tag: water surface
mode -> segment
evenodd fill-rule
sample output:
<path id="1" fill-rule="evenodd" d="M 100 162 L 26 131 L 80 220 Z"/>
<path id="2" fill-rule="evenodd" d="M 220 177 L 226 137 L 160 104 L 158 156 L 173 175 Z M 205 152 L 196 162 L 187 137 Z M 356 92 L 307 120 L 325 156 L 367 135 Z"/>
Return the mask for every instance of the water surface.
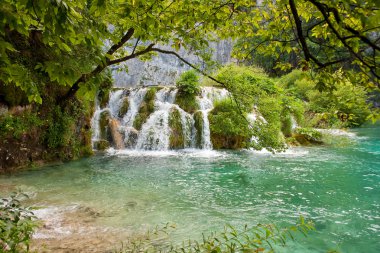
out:
<path id="1" fill-rule="evenodd" d="M 91 225 L 113 229 L 142 230 L 155 225 L 170 222 L 178 224 L 172 235 L 174 242 L 189 238 L 200 238 L 202 232 L 213 230 L 220 231 L 226 223 L 238 226 L 260 223 L 274 223 L 284 226 L 295 223 L 301 214 L 315 221 L 317 232 L 312 232 L 308 238 L 300 237 L 296 242 L 281 250 L 281 252 L 325 252 L 330 249 L 337 249 L 342 252 L 360 252 L 375 253 L 380 252 L 380 128 L 373 127 L 354 130 L 355 135 L 350 135 L 350 145 L 345 144 L 332 147 L 293 148 L 285 153 L 273 155 L 269 153 L 246 151 L 235 152 L 197 151 L 171 152 L 141 152 L 137 151 L 115 152 L 61 165 L 46 167 L 24 172 L 9 176 L 0 176 L 0 185 L 5 189 L 12 189 L 16 186 L 22 190 L 32 194 L 31 204 L 41 207 L 50 207 L 43 212 L 82 207 L 94 210 L 100 214 L 90 221 Z M 4 195 L 7 190 L 2 190 Z"/>

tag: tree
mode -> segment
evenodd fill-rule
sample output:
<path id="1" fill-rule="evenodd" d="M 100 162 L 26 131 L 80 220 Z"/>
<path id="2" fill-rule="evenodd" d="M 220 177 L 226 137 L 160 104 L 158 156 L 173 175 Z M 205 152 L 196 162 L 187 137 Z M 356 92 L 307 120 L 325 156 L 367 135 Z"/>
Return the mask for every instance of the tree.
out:
<path id="1" fill-rule="evenodd" d="M 233 19 L 240 12 L 234 8 L 235 4 L 249 5 L 250 1 L 206 0 L 167 1 L 146 0 L 144 1 L 134 0 L 121 1 L 117 0 L 87 0 L 71 1 L 53 0 L 49 1 L 35 0 L 4 0 L 0 8 L 0 15 L 2 19 L 0 34 L 1 55 L 0 60 L 0 80 L 7 85 L 14 85 L 19 87 L 28 95 L 29 101 L 42 102 L 40 95 L 44 85 L 32 76 L 34 71 L 47 78 L 43 81 L 53 82 L 59 86 L 70 86 L 69 90 L 64 94 L 60 94 L 58 99 L 62 100 L 73 97 L 80 88 L 89 88 L 96 77 L 108 66 L 120 63 L 136 57 L 144 59 L 151 57 L 154 52 L 166 53 L 157 47 L 162 44 L 170 44 L 175 49 L 183 47 L 203 56 L 208 55 L 207 46 L 210 41 L 216 38 L 216 33 L 209 32 Z M 47 50 L 49 54 L 42 57 L 35 57 L 34 62 L 26 64 L 19 60 L 19 56 L 26 52 L 17 44 L 18 36 L 23 40 L 38 44 L 39 49 Z"/>
<path id="2" fill-rule="evenodd" d="M 257 55 L 275 58 L 277 68 L 287 70 L 293 67 L 300 67 L 305 70 L 310 69 L 315 71 L 332 72 L 340 68 L 344 68 L 347 74 L 351 74 L 350 78 L 355 79 L 355 82 L 363 83 L 380 87 L 380 72 L 379 68 L 380 58 L 380 2 L 373 0 L 365 1 L 343 0 L 281 0 L 277 1 L 265 1 L 255 8 L 247 10 L 248 14 L 243 19 L 239 20 L 234 31 L 235 35 L 241 39 L 236 52 L 236 56 L 242 59 L 251 59 Z M 289 63 L 289 56 L 296 58 L 296 66 Z M 324 75 L 324 81 L 320 85 L 325 86 L 329 78 Z"/>
<path id="3" fill-rule="evenodd" d="M 363 1 L 345 0 L 292 0 L 264 1 L 260 4 L 247 0 L 187 0 L 183 1 L 131 0 L 86 0 L 72 1 L 52 0 L 48 1 L 36 0 L 4 0 L 0 8 L 0 15 L 3 21 L 0 26 L 0 79 L 4 84 L 18 86 L 28 95 L 29 101 L 41 103 L 41 92 L 48 81 L 64 88 L 55 95 L 61 101 L 74 96 L 80 89 L 91 90 L 99 83 L 100 74 L 109 66 L 127 61 L 133 58 L 148 59 L 155 53 L 162 53 L 175 55 L 192 67 L 212 78 L 207 72 L 188 62 L 174 51 L 160 49 L 158 45 L 169 44 L 175 49 L 186 48 L 205 58 L 209 57 L 208 43 L 213 40 L 227 38 L 241 39 L 236 51 L 236 57 L 244 59 L 259 54 L 276 58 L 276 67 L 285 71 L 294 66 L 321 72 L 319 88 L 333 87 L 334 75 L 329 74 L 340 68 L 346 69 L 346 77 L 350 77 L 353 83 L 364 84 L 370 87 L 379 87 L 379 55 L 380 47 L 379 2 L 374 0 Z M 33 46 L 48 53 L 36 55 L 32 51 Z M 31 54 L 35 56 L 32 62 L 20 59 Z M 28 42 L 28 50 L 24 49 L 20 41 Z M 290 57 L 280 57 L 285 54 Z"/>

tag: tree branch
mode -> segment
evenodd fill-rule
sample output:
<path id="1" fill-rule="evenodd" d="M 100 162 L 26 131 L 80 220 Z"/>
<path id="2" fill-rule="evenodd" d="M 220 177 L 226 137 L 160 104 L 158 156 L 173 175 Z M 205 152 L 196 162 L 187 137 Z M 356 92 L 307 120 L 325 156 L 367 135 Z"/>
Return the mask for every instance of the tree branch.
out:
<path id="1" fill-rule="evenodd" d="M 316 57 L 312 55 L 309 49 L 305 38 L 303 34 L 301 19 L 300 18 L 294 0 L 289 0 L 289 3 L 292 14 L 296 25 L 296 29 L 299 41 L 300 41 L 302 48 L 303 51 L 305 56 L 305 60 L 308 61 L 312 60 L 313 61 L 320 67 L 323 67 L 324 64 L 319 61 Z"/>
<path id="2" fill-rule="evenodd" d="M 69 90 L 64 96 L 60 98 L 60 102 L 62 102 L 73 97 L 79 89 L 79 85 L 86 82 L 92 77 L 98 74 L 102 71 L 108 66 L 110 61 L 108 57 L 108 56 L 113 54 L 114 53 L 119 49 L 133 36 L 134 32 L 134 28 L 130 28 L 120 40 L 118 43 L 113 45 L 107 52 L 105 56 L 105 62 L 102 63 L 97 66 L 92 72 L 83 74 L 79 77 L 77 81 L 73 84 Z"/>

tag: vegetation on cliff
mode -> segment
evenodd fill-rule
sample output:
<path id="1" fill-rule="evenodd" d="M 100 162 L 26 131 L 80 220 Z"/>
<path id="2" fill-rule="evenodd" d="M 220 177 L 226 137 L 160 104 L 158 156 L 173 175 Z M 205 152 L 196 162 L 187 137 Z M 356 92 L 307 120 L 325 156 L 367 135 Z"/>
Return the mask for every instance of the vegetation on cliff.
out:
<path id="1" fill-rule="evenodd" d="M 196 99 L 196 97 L 200 92 L 200 88 L 199 77 L 194 70 L 190 70 L 183 73 L 177 81 L 176 84 L 177 89 L 178 87 L 178 91 L 175 102 L 177 104 L 184 110 L 189 113 L 193 113 L 197 110 L 199 109 L 199 105 Z"/>
<path id="2" fill-rule="evenodd" d="M 138 130 L 141 130 L 142 125 L 144 124 L 150 115 L 150 114 L 154 112 L 154 102 L 157 89 L 156 87 L 152 87 L 154 88 L 149 88 L 149 89 L 146 93 L 143 101 L 136 116 L 135 120 L 133 123 L 133 127 Z"/>

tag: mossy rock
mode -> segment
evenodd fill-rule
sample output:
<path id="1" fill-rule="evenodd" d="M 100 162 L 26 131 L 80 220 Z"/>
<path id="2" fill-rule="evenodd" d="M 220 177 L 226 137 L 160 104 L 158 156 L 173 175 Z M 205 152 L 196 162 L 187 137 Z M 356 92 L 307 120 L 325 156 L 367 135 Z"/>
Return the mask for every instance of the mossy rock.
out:
<path id="1" fill-rule="evenodd" d="M 185 111 L 191 114 L 198 110 L 199 110 L 199 105 L 196 99 L 196 94 L 189 94 L 181 92 L 178 92 L 174 103 L 176 104 Z"/>
<path id="2" fill-rule="evenodd" d="M 109 101 L 110 91 L 111 90 L 101 90 L 99 93 L 98 97 L 99 101 L 100 108 L 105 108 L 107 105 Z"/>
<path id="3" fill-rule="evenodd" d="M 154 112 L 154 102 L 157 89 L 158 88 L 154 87 L 148 90 L 141 105 L 139 109 L 139 111 L 135 118 L 133 125 L 134 129 L 141 130 L 142 126 L 153 112 Z"/>
<path id="4" fill-rule="evenodd" d="M 169 143 L 170 149 L 179 149 L 184 148 L 184 143 L 183 128 L 181 120 L 181 116 L 179 110 L 175 108 L 174 108 L 170 110 L 169 122 L 169 126 L 171 130 L 170 136 L 169 139 Z"/>
<path id="5" fill-rule="evenodd" d="M 286 140 L 286 144 L 289 146 L 294 147 L 302 145 L 297 141 L 297 139 L 296 138 L 292 136 L 293 137 L 287 137 Z"/>
<path id="6" fill-rule="evenodd" d="M 213 145 L 214 149 L 241 149 L 246 147 L 246 138 L 241 136 L 233 136 L 214 134 L 212 132 L 210 138 Z"/>
<path id="7" fill-rule="evenodd" d="M 95 145 L 95 149 L 102 151 L 110 147 L 110 145 L 109 141 L 105 140 L 98 140 L 97 142 L 96 140 L 94 147 Z"/>
<path id="8" fill-rule="evenodd" d="M 318 145 L 323 144 L 322 139 L 322 134 L 318 131 L 314 129 L 310 128 L 297 128 L 295 133 L 294 133 L 292 137 L 296 139 L 296 141 L 302 145 Z"/>
<path id="9" fill-rule="evenodd" d="M 146 102 L 152 101 L 152 100 L 154 101 L 157 90 L 158 90 L 157 87 L 151 87 L 153 88 L 149 88 L 145 95 L 144 100 Z"/>
<path id="10" fill-rule="evenodd" d="M 122 104 L 119 111 L 118 116 L 121 117 L 122 117 L 128 112 L 130 104 L 129 103 L 128 97 L 125 97 L 122 102 Z"/>
<path id="11" fill-rule="evenodd" d="M 201 148 L 203 133 L 204 122 L 203 119 L 203 115 L 202 111 L 199 111 L 195 112 L 193 117 L 194 119 L 194 124 L 196 131 L 196 146 L 197 148 Z"/>
<path id="12" fill-rule="evenodd" d="M 100 116 L 99 122 L 100 136 L 103 139 L 109 139 L 107 138 L 109 134 L 107 133 L 109 132 L 108 129 L 109 122 L 111 118 L 110 112 L 108 111 L 103 111 Z"/>

